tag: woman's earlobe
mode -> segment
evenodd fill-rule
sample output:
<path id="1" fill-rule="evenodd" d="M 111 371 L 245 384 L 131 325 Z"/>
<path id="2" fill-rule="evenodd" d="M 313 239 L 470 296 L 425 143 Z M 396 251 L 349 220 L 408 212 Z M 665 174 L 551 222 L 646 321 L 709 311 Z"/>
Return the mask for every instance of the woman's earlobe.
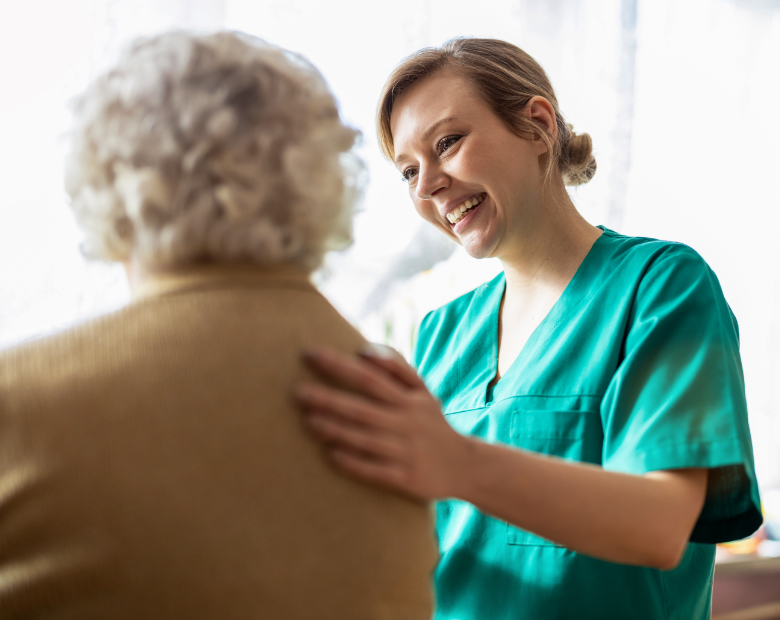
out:
<path id="1" fill-rule="evenodd" d="M 533 143 L 533 147 L 537 156 L 540 157 L 546 156 L 549 152 L 549 148 L 548 141 L 544 139 L 542 135 L 538 132 L 534 132 L 532 141 Z M 540 127 L 538 131 L 544 131 L 544 127 Z"/>

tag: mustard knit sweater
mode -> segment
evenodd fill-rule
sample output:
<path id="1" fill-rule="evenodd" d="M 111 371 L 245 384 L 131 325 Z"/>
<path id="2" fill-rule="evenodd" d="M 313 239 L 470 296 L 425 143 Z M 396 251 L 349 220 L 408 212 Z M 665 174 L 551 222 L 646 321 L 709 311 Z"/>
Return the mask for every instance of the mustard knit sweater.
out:
<path id="1" fill-rule="evenodd" d="M 303 346 L 316 343 L 354 352 L 365 342 L 299 272 L 291 268 L 209 267 L 152 282 L 130 306 L 59 334 L 0 353 L 0 619 L 199 619 L 424 620 L 432 615 L 431 575 L 436 559 L 430 508 L 347 479 L 328 468 L 317 445 L 304 433 L 291 394 L 294 383 L 306 374 L 298 359 Z"/>

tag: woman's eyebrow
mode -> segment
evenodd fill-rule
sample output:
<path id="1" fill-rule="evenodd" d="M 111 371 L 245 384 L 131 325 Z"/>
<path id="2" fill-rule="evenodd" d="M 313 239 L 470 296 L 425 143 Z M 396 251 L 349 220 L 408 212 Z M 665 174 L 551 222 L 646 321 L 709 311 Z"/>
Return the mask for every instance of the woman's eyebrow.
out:
<path id="1" fill-rule="evenodd" d="M 447 122 L 457 120 L 457 117 L 446 117 L 435 122 L 422 134 L 421 138 L 423 142 L 427 141 L 430 137 L 437 129 L 441 125 Z M 400 154 L 395 158 L 394 162 L 397 166 L 400 162 L 405 159 L 410 159 L 406 154 Z"/>

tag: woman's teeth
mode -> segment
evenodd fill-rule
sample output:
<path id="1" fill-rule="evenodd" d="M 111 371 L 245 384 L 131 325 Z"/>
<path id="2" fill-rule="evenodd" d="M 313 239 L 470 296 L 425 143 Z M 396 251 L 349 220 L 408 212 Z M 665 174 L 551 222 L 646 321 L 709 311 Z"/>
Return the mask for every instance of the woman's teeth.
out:
<path id="1" fill-rule="evenodd" d="M 487 195 L 483 193 L 476 196 L 466 201 L 457 207 L 451 212 L 446 215 L 446 217 L 453 225 L 465 217 L 466 213 L 482 202 Z"/>

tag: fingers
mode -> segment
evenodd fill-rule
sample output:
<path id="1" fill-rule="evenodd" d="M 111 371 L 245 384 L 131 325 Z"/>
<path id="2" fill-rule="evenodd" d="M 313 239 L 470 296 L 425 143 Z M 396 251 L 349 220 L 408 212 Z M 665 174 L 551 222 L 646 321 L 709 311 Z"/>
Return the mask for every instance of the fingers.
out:
<path id="1" fill-rule="evenodd" d="M 406 386 L 410 388 L 425 388 L 425 384 L 414 369 L 404 360 L 402 356 L 389 347 L 385 347 L 371 343 L 368 346 L 363 348 L 359 353 L 361 357 L 375 366 L 380 368 Z"/>
<path id="2" fill-rule="evenodd" d="M 400 384 L 395 380 L 393 375 L 358 357 L 350 356 L 328 349 L 317 348 L 304 351 L 304 361 L 314 370 L 323 377 L 333 380 L 345 386 L 381 402 L 398 403 L 402 400 L 404 384 Z"/>
<path id="3" fill-rule="evenodd" d="M 305 424 L 327 444 L 335 443 L 342 447 L 358 452 L 376 459 L 397 459 L 402 451 L 397 441 L 389 433 L 378 433 L 369 427 L 350 424 L 337 417 L 320 412 L 312 411 L 305 418 Z"/>
<path id="4" fill-rule="evenodd" d="M 368 349 L 356 357 L 320 348 L 305 352 L 304 360 L 320 377 L 338 383 L 338 388 L 311 381 L 298 384 L 294 396 L 303 410 L 305 427 L 322 443 L 328 458 L 337 469 L 352 477 L 395 490 L 419 499 L 435 497 L 438 490 L 435 477 L 438 468 L 430 466 L 436 459 L 435 450 L 428 451 L 424 446 L 436 448 L 438 423 L 454 434 L 441 415 L 440 406 L 413 369 L 397 354 L 391 351 Z"/>
<path id="5" fill-rule="evenodd" d="M 356 395 L 310 382 L 305 382 L 298 386 L 295 392 L 295 399 L 308 410 L 336 415 L 345 420 L 358 425 L 380 428 L 393 431 L 397 423 L 393 416 L 375 407 L 368 401 Z"/>
<path id="6" fill-rule="evenodd" d="M 397 490 L 406 491 L 404 484 L 405 475 L 400 467 L 392 463 L 373 460 L 363 455 L 357 454 L 348 450 L 336 448 L 329 453 L 329 457 L 336 467 L 348 474 L 367 482 L 384 486 Z"/>

